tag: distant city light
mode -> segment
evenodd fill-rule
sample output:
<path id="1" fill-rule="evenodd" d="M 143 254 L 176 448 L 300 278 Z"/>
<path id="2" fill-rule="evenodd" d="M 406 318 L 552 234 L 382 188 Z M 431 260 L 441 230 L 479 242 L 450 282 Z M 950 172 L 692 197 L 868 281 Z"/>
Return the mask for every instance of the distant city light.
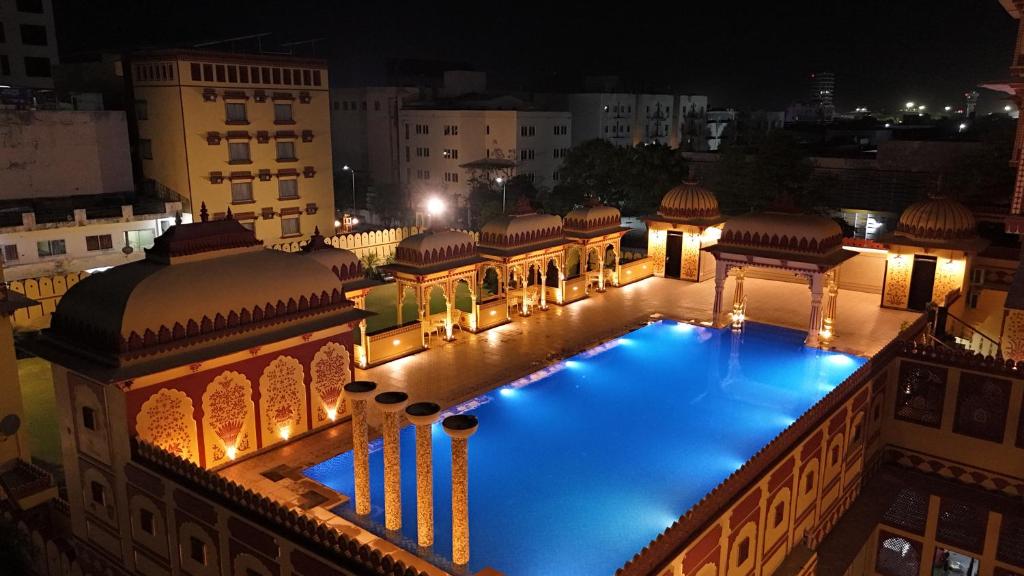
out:
<path id="1" fill-rule="evenodd" d="M 337 227 L 339 227 L 343 224 L 342 223 L 340 220 L 335 220 L 334 224 L 336 228 Z"/>
<path id="2" fill-rule="evenodd" d="M 1003 111 L 1010 112 L 1012 109 L 1013 108 L 1009 105 L 1005 105 L 1003 109 L 1005 110 Z"/>
<path id="3" fill-rule="evenodd" d="M 915 103 L 912 101 L 907 101 L 905 107 L 907 109 L 911 109 L 915 107 Z"/>
<path id="4" fill-rule="evenodd" d="M 924 105 L 920 105 L 919 107 L 918 105 L 918 110 L 920 110 L 922 111 L 926 109 L 926 106 Z"/>
<path id="5" fill-rule="evenodd" d="M 884 127 L 886 128 L 890 128 L 891 126 L 891 124 L 889 123 L 885 123 Z"/>
<path id="6" fill-rule="evenodd" d="M 961 123 L 959 126 L 959 130 L 960 132 L 964 132 L 968 127 L 969 126 L 965 123 Z"/>
<path id="7" fill-rule="evenodd" d="M 947 106 L 944 107 L 944 110 L 947 112 L 951 111 L 952 107 L 947 105 Z"/>
<path id="8" fill-rule="evenodd" d="M 352 225 L 358 225 L 360 221 L 359 220 L 358 218 L 352 218 L 351 221 Z"/>

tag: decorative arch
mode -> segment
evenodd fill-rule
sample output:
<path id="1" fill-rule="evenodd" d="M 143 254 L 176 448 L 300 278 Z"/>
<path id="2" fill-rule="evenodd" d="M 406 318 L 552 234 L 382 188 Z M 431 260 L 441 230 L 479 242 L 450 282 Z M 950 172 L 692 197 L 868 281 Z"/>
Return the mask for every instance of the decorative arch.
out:
<path id="1" fill-rule="evenodd" d="M 136 541 L 140 542 L 166 556 L 167 546 L 166 527 L 162 512 L 156 507 L 151 498 L 140 494 L 131 496 L 129 503 L 132 536 Z M 153 534 L 149 533 L 142 529 L 142 510 L 148 511 L 153 517 Z"/>
<path id="2" fill-rule="evenodd" d="M 245 375 L 232 371 L 225 371 L 208 384 L 202 398 L 206 461 L 209 467 L 233 459 L 237 456 L 256 449 L 255 420 L 251 383 Z"/>
<path id="3" fill-rule="evenodd" d="M 82 451 L 105 463 L 109 463 L 109 446 L 106 433 L 107 429 L 106 411 L 96 392 L 91 386 L 81 383 L 76 383 L 73 390 L 74 412 L 74 420 L 79 444 Z M 85 421 L 87 410 L 92 420 L 92 429 L 87 427 Z"/>
<path id="4" fill-rule="evenodd" d="M 261 427 L 260 434 L 263 446 L 268 446 L 281 439 L 280 430 L 288 429 L 290 434 L 298 434 L 309 430 L 306 415 L 306 389 L 304 385 L 304 370 L 302 364 L 297 359 L 287 356 L 279 356 L 267 365 L 259 379 L 259 389 L 260 393 L 259 408 Z M 336 415 L 328 409 L 328 417 L 333 420 Z"/>
<path id="5" fill-rule="evenodd" d="M 190 574 L 194 574 L 198 576 L 212 576 L 219 575 L 220 571 L 219 557 L 216 543 L 209 533 L 193 522 L 186 521 L 182 523 L 179 529 L 179 555 L 181 562 L 181 567 Z M 204 562 L 199 562 L 193 558 L 193 539 L 204 545 Z"/>
<path id="6" fill-rule="evenodd" d="M 188 460 L 199 463 L 199 454 L 196 423 L 194 419 L 194 410 L 192 400 L 183 392 L 163 387 L 148 398 L 142 406 L 136 418 L 136 431 L 141 439 Z"/>
<path id="7" fill-rule="evenodd" d="M 346 347 L 336 342 L 328 342 L 319 349 L 312 360 L 310 369 L 312 378 L 311 391 L 314 427 L 331 421 L 328 415 L 328 410 L 333 410 L 336 417 L 340 417 L 347 412 L 347 407 L 342 394 L 344 385 L 352 381 L 352 364 L 349 352 Z"/>
<path id="8" fill-rule="evenodd" d="M 780 538 L 787 533 L 790 520 L 792 504 L 791 499 L 791 491 L 789 487 L 782 487 L 774 496 L 770 501 L 767 510 L 765 532 L 765 545 L 766 549 L 774 544 Z"/>
<path id="9" fill-rule="evenodd" d="M 844 447 L 845 435 L 839 432 L 830 439 L 827 451 L 823 477 L 822 482 L 827 484 L 842 471 L 845 456 Z"/>
<path id="10" fill-rule="evenodd" d="M 754 521 L 749 521 L 740 529 L 735 538 L 729 552 L 729 573 L 746 573 L 753 565 L 756 557 L 757 525 Z"/>
<path id="11" fill-rule="evenodd" d="M 97 469 L 92 467 L 84 467 L 82 475 L 82 494 L 86 509 L 99 516 L 116 526 L 118 523 L 115 493 L 109 479 Z M 93 488 L 94 484 L 102 488 L 103 502 L 97 502 L 94 497 Z"/>

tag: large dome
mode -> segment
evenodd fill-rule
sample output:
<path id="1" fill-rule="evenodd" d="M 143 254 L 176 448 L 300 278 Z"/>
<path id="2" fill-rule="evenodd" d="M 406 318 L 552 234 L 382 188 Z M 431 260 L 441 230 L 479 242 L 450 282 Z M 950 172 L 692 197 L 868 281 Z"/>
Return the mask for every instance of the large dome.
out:
<path id="1" fill-rule="evenodd" d="M 621 226 L 621 212 L 616 208 L 602 205 L 577 208 L 568 213 L 564 220 L 564 228 L 566 232 L 594 232 L 604 230 L 614 230 Z"/>
<path id="2" fill-rule="evenodd" d="M 531 213 L 532 214 L 504 215 L 494 219 L 483 226 L 480 236 L 480 246 L 503 249 L 526 247 L 563 239 L 563 227 L 562 218 L 556 215 Z"/>
<path id="3" fill-rule="evenodd" d="M 461 260 L 474 256 L 476 243 L 472 236 L 467 233 L 451 230 L 437 230 L 424 232 L 408 237 L 401 241 L 396 249 L 395 263 L 413 266 L 430 265 Z"/>
<path id="4" fill-rule="evenodd" d="M 668 219 L 687 220 L 716 219 L 720 217 L 720 211 L 717 199 L 712 192 L 692 181 L 687 181 L 671 189 L 662 199 L 658 214 Z"/>
<path id="5" fill-rule="evenodd" d="M 962 204 L 952 199 L 934 198 L 913 204 L 902 212 L 897 225 L 896 235 L 924 241 L 933 241 L 968 240 L 977 238 L 976 220 L 970 210 Z"/>
<path id="6" fill-rule="evenodd" d="M 732 218 L 725 223 L 719 244 L 801 253 L 811 253 L 822 254 L 842 248 L 842 229 L 835 221 L 822 216 L 777 212 L 765 212 L 743 215 Z"/>
<path id="7" fill-rule="evenodd" d="M 50 337 L 74 346 L 120 356 L 192 339 L 210 339 L 222 337 L 227 332 L 265 329 L 272 325 L 337 308 L 351 307 L 351 303 L 344 300 L 341 282 L 329 269 L 313 260 L 294 254 L 264 248 L 236 221 L 222 220 L 174 226 L 157 241 L 144 260 L 123 265 L 87 277 L 68 290 L 59 303 L 52 317 Z M 251 242 L 238 241 L 247 235 Z"/>

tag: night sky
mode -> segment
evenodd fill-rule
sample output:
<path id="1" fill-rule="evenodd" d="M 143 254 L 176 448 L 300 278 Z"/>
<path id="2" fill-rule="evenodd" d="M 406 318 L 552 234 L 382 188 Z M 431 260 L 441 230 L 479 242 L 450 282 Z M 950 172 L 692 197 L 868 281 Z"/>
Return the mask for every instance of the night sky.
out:
<path id="1" fill-rule="evenodd" d="M 933 109 L 955 103 L 961 93 L 981 82 L 1007 79 L 1017 24 L 995 0 L 863 0 L 793 0 L 765 3 L 676 1 L 671 3 L 593 2 L 578 10 L 559 2 L 475 2 L 470 5 L 444 1 L 406 3 L 378 0 L 355 2 L 299 0 L 282 1 L 54 0 L 58 39 L 62 57 L 97 49 L 120 49 L 151 46 L 187 46 L 192 43 L 262 32 L 272 33 L 266 44 L 323 37 L 316 54 L 331 58 L 334 85 L 383 84 L 388 58 L 423 58 L 461 62 L 487 72 L 493 89 L 581 90 L 585 75 L 618 75 L 636 89 L 708 94 L 714 107 L 783 109 L 790 101 L 806 97 L 808 74 L 819 69 L 835 71 L 838 108 L 894 109 L 907 100 L 926 103 Z"/>

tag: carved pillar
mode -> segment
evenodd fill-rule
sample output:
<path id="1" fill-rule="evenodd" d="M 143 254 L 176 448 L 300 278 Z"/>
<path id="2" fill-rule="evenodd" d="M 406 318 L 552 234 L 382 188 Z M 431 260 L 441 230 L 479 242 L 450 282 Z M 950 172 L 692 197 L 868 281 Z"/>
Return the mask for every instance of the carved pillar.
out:
<path id="1" fill-rule="evenodd" d="M 397 325 L 403 325 L 403 310 L 405 285 L 400 281 L 396 281 L 397 293 L 396 316 Z"/>
<path id="2" fill-rule="evenodd" d="M 375 399 L 383 414 L 384 470 L 385 516 L 385 525 L 387 530 L 394 531 L 401 529 L 401 489 L 400 466 L 399 427 L 400 412 L 404 407 L 409 396 L 403 392 L 393 391 L 378 394 Z"/>
<path id="3" fill-rule="evenodd" d="M 718 327 L 721 314 L 722 300 L 723 292 L 726 278 L 728 273 L 728 269 L 723 261 L 716 261 L 715 289 L 715 293 L 712 312 L 712 325 Z"/>
<path id="4" fill-rule="evenodd" d="M 454 296 L 455 290 L 454 285 L 450 282 L 448 282 L 448 289 L 445 294 L 446 312 L 445 324 L 446 338 L 449 341 L 453 339 L 453 318 Z"/>
<path id="5" fill-rule="evenodd" d="M 822 336 L 829 340 L 834 339 L 837 335 L 836 322 L 838 290 L 838 269 L 833 269 L 827 273 L 825 282 L 826 286 L 826 303 L 824 309 L 822 324 Z"/>
<path id="6" fill-rule="evenodd" d="M 468 563 L 470 555 L 469 541 L 468 486 L 468 438 L 476 432 L 478 425 L 476 416 L 464 414 L 445 418 L 443 425 L 445 432 L 451 439 L 452 461 L 452 561 L 457 566 L 463 566 Z"/>
<path id="7" fill-rule="evenodd" d="M 372 396 L 377 387 L 374 382 L 366 381 L 354 381 L 344 386 L 344 392 L 351 404 L 352 416 L 352 428 L 354 463 L 354 493 L 356 513 L 360 515 L 370 514 L 370 486 L 369 477 L 368 446 L 367 402 Z"/>
<path id="8" fill-rule="evenodd" d="M 733 329 L 741 329 L 745 319 L 744 290 L 745 267 L 737 267 L 736 269 L 734 297 L 733 302 L 731 316 L 732 325 Z"/>
<path id="9" fill-rule="evenodd" d="M 540 276 L 540 288 L 539 292 L 540 310 L 547 310 L 546 295 L 546 274 L 542 273 Z"/>
<path id="10" fill-rule="evenodd" d="M 621 256 L 621 238 L 620 241 L 616 243 L 613 249 L 614 250 L 615 262 L 614 269 L 613 284 L 615 287 L 619 287 L 621 282 L 620 276 Z"/>
<path id="11" fill-rule="evenodd" d="M 433 490 L 432 467 L 432 425 L 436 420 L 441 408 L 437 404 L 428 402 L 417 402 L 406 407 L 406 414 L 411 423 L 415 425 L 416 447 L 416 465 L 417 487 L 416 500 L 418 545 L 425 548 L 433 545 Z"/>
<path id="12" fill-rule="evenodd" d="M 521 316 L 529 316 L 529 309 L 527 303 L 527 294 L 528 282 L 527 275 L 529 269 L 524 265 L 524 270 L 520 277 L 520 281 L 522 286 L 521 303 Z"/>
<path id="13" fill-rule="evenodd" d="M 360 332 L 360 343 L 362 352 L 361 356 L 358 360 L 361 368 L 366 368 L 368 364 L 369 352 L 369 340 L 367 334 L 367 321 L 364 319 L 359 322 Z"/>
<path id="14" fill-rule="evenodd" d="M 810 347 L 814 347 L 818 346 L 819 340 L 819 332 L 821 328 L 821 310 L 823 287 L 823 276 L 821 272 L 816 272 L 811 275 L 809 286 L 811 293 L 811 301 L 809 322 L 805 344 Z"/>
<path id="15" fill-rule="evenodd" d="M 599 274 L 598 281 L 598 292 L 605 292 L 604 266 L 605 254 L 599 254 L 598 269 Z"/>

